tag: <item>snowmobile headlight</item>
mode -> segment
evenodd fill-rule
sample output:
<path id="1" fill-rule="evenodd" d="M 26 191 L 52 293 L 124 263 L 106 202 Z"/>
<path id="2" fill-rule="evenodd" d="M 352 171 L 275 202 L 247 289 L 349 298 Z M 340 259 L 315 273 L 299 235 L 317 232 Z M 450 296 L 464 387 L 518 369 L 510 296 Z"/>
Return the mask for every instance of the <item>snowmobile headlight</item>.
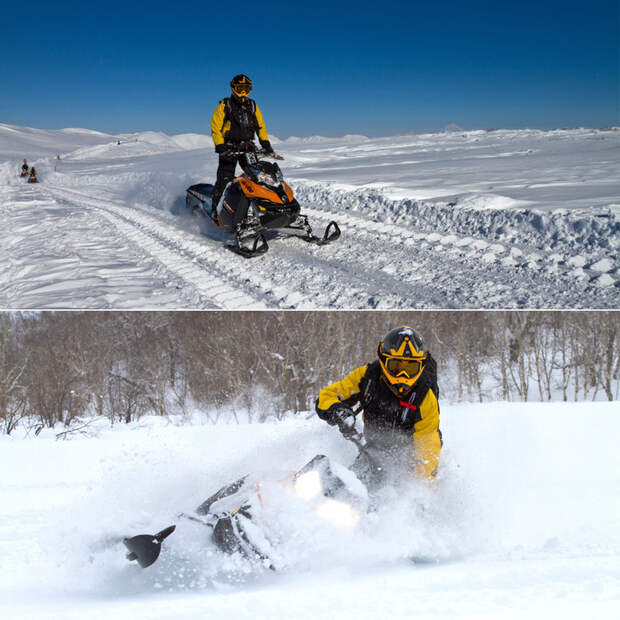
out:
<path id="1" fill-rule="evenodd" d="M 258 182 L 263 183 L 272 187 L 276 187 L 281 184 L 281 180 L 277 176 L 271 175 L 263 171 L 260 171 L 257 176 Z"/>
<path id="2" fill-rule="evenodd" d="M 320 473 L 318 471 L 310 470 L 297 477 L 294 487 L 296 495 L 307 501 L 315 497 L 322 492 L 322 485 Z"/>
<path id="3" fill-rule="evenodd" d="M 354 527 L 358 522 L 360 517 L 359 514 L 350 504 L 330 498 L 323 502 L 316 510 L 316 514 L 322 518 L 327 520 L 336 525 L 342 527 Z"/>

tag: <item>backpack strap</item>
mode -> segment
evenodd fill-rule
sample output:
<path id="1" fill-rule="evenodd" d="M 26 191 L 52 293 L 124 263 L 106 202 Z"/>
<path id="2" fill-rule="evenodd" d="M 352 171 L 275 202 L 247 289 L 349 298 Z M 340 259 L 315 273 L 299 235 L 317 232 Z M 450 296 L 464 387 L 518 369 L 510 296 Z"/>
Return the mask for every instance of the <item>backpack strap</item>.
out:
<path id="1" fill-rule="evenodd" d="M 225 113 L 223 122 L 224 124 L 230 119 L 231 113 L 231 108 L 230 97 L 225 97 L 222 101 L 225 105 Z"/>
<path id="2" fill-rule="evenodd" d="M 256 104 L 254 100 L 252 99 L 248 99 L 251 104 L 251 111 L 254 128 L 255 132 L 258 134 L 259 129 L 258 125 L 258 121 L 256 117 Z"/>
<path id="3" fill-rule="evenodd" d="M 360 383 L 360 391 L 356 398 L 359 405 L 358 411 L 363 410 L 368 403 L 373 397 L 377 387 L 377 384 L 380 379 L 380 369 L 378 361 L 375 360 L 367 365 L 367 369 Z"/>

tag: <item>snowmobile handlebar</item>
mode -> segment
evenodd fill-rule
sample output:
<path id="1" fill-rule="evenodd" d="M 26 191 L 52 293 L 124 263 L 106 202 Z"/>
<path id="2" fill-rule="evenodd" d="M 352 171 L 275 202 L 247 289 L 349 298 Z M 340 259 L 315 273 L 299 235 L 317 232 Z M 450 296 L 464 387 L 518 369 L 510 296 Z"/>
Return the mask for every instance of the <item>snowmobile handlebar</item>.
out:
<path id="1" fill-rule="evenodd" d="M 355 435 L 346 436 L 345 438 L 347 439 L 356 445 L 360 451 L 364 450 L 365 448 L 365 442 L 364 438 L 362 434 L 356 432 Z"/>
<path id="2" fill-rule="evenodd" d="M 239 157 L 244 155 L 248 153 L 248 152 L 255 153 L 257 157 L 261 159 L 265 158 L 269 158 L 279 160 L 284 160 L 284 157 L 274 152 L 268 152 L 263 150 L 245 149 L 240 150 L 238 149 L 233 149 L 225 151 L 221 154 L 224 157 Z"/>
<path id="3" fill-rule="evenodd" d="M 356 445 L 361 452 L 365 447 L 365 440 L 363 435 L 354 429 L 349 429 L 346 433 L 340 425 L 338 425 L 338 429 L 342 435 L 346 440 L 350 441 Z"/>

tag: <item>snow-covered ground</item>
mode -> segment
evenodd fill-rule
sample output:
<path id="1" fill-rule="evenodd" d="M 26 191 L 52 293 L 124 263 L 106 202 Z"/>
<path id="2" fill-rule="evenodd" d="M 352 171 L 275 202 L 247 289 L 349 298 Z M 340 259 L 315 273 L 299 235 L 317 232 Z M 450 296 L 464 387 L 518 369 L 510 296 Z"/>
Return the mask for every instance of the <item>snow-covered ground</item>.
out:
<path id="1" fill-rule="evenodd" d="M 469 131 L 370 139 L 360 137 L 273 140 L 286 159 L 281 167 L 318 232 L 333 218 L 344 231 L 339 242 L 321 248 L 292 239 L 274 239 L 266 256 L 249 261 L 223 250 L 224 236 L 209 223 L 184 212 L 184 190 L 194 182 L 213 182 L 217 163 L 209 136 L 190 134 L 171 137 L 155 132 L 116 136 L 81 130 L 44 131 L 0 124 L 0 185 L 1 249 L 4 259 L 0 264 L 0 308 L 498 308 L 615 308 L 620 298 L 618 259 L 620 196 L 620 131 L 580 130 L 535 131 L 529 130 Z M 24 156 L 38 167 L 41 183 L 30 186 L 17 177 L 18 166 Z"/>
<path id="2" fill-rule="evenodd" d="M 284 566 L 278 573 L 249 566 L 246 561 L 215 552 L 203 527 L 177 518 L 179 511 L 190 511 L 219 486 L 251 470 L 266 480 L 277 480 L 285 471 L 296 470 L 317 453 L 325 453 L 333 460 L 349 466 L 356 449 L 316 417 L 257 425 L 174 425 L 161 418 L 145 418 L 139 425 L 107 427 L 103 419 L 91 426 L 87 437 L 76 433 L 63 441 L 46 429 L 38 436 L 0 438 L 0 616 L 11 620 L 47 618 L 292 618 L 409 618 L 413 617 L 616 618 L 620 615 L 620 456 L 617 445 L 620 423 L 616 403 L 490 404 L 443 405 L 441 423 L 445 441 L 438 483 L 430 490 L 406 482 L 398 493 L 386 492 L 386 504 L 349 532 L 299 516 L 283 502 L 278 517 L 286 534 L 280 542 Z M 179 529 L 166 541 L 158 563 L 145 570 L 125 561 L 121 536 L 158 530 L 174 522 Z M 425 557 L 426 563 L 412 562 L 410 556 Z"/>

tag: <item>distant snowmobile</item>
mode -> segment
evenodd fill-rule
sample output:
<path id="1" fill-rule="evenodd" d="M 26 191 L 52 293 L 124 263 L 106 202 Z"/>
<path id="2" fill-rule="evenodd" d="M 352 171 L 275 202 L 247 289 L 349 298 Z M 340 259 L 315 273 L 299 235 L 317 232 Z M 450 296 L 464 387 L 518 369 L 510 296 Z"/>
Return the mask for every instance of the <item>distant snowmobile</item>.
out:
<path id="1" fill-rule="evenodd" d="M 255 482 L 247 475 L 221 488 L 199 505 L 193 514 L 182 514 L 178 516 L 199 523 L 211 530 L 211 539 L 218 549 L 227 554 L 240 553 L 244 556 L 274 570 L 278 567 L 275 561 L 279 536 L 268 533 L 265 521 L 267 512 L 261 493 L 261 484 Z M 368 493 L 366 487 L 353 472 L 340 465 L 333 463 L 325 455 L 317 455 L 301 469 L 281 482 L 283 490 L 307 503 L 316 515 L 334 524 L 344 526 L 354 526 L 368 508 Z M 137 561 L 143 569 L 154 563 L 159 556 L 163 540 L 175 531 L 176 526 L 172 525 L 153 535 L 140 535 L 123 539 L 128 552 L 126 556 L 129 561 Z M 360 448 L 360 455 L 364 454 L 361 437 L 352 438 Z M 372 457 L 366 453 L 364 461 L 371 466 Z"/>
<path id="2" fill-rule="evenodd" d="M 23 166 L 22 164 L 20 175 L 22 178 L 28 176 L 29 174 L 29 167 L 25 158 L 23 161 Z"/>
<path id="3" fill-rule="evenodd" d="M 329 222 L 322 237 L 314 236 L 307 216 L 300 214 L 300 205 L 294 197 L 290 186 L 285 182 L 280 168 L 277 163 L 263 161 L 264 153 L 250 150 L 242 152 L 231 152 L 230 155 L 239 156 L 243 174 L 232 181 L 226 188 L 218 205 L 211 206 L 212 184 L 197 184 L 187 188 L 186 199 L 186 207 L 193 212 L 197 210 L 214 221 L 221 230 L 235 234 L 235 242 L 226 246 L 231 250 L 247 258 L 265 254 L 269 249 L 264 233 L 268 230 L 274 229 L 281 234 L 296 236 L 305 241 L 319 245 L 329 244 L 340 237 L 340 229 L 335 221 Z"/>
<path id="4" fill-rule="evenodd" d="M 38 183 L 37 173 L 35 167 L 34 169 L 34 165 L 30 170 L 29 177 L 27 182 L 30 183 Z"/>

